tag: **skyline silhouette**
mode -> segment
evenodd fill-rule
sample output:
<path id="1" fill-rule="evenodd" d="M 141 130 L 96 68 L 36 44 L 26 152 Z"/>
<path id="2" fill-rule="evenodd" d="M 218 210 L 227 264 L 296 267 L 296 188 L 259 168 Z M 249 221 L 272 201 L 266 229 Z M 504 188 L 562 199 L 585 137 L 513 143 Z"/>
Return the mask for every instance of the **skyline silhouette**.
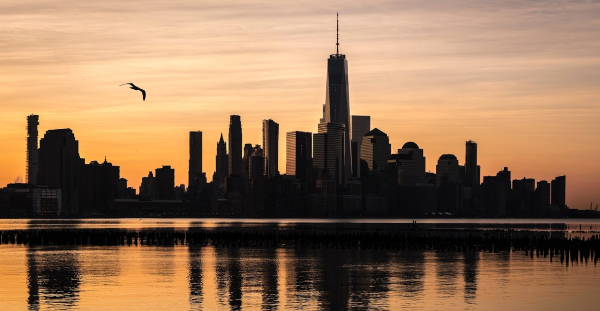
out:
<path id="1" fill-rule="evenodd" d="M 114 32 L 116 15 L 93 16 L 91 8 L 76 4 L 55 13 L 66 21 L 63 26 L 44 16 L 44 12 L 33 6 L 30 14 L 40 17 L 37 24 L 26 25 L 11 19 L 24 5 L 9 2 L 10 10 L 1 20 L 8 26 L 7 47 L 0 54 L 0 61 L 7 72 L 2 89 L 2 156 L 5 160 L 0 171 L 0 184 L 7 184 L 24 175 L 23 116 L 35 113 L 41 116 L 40 130 L 70 127 L 82 142 L 81 155 L 89 160 L 107 158 L 123 167 L 122 176 L 130 180 L 139 180 L 152 168 L 170 165 L 177 170 L 176 184 L 186 184 L 188 131 L 203 130 L 205 159 L 211 159 L 215 152 L 211 141 L 225 131 L 229 114 L 244 116 L 244 142 L 261 143 L 261 120 L 270 118 L 281 124 L 280 134 L 293 130 L 314 132 L 325 96 L 323 90 L 325 57 L 335 51 L 333 11 L 304 9 L 300 15 L 279 14 L 297 8 L 263 4 L 202 8 L 191 5 L 187 10 L 199 14 L 193 18 L 176 6 L 160 20 L 152 19 L 160 10 L 151 3 L 131 20 L 131 26 L 146 27 L 151 32 L 169 31 L 172 43 L 158 35 L 149 35 L 149 44 L 132 39 L 127 28 Z M 600 202 L 598 195 L 600 166 L 594 158 L 600 151 L 598 98 L 590 82 L 598 79 L 597 44 L 584 38 L 597 36 L 594 17 L 600 8 L 595 4 L 570 4 L 542 5 L 529 1 L 513 7 L 501 1 L 480 8 L 463 1 L 450 6 L 439 3 L 429 6 L 414 4 L 402 7 L 391 4 L 365 9 L 354 3 L 339 5 L 341 52 L 349 56 L 352 114 L 372 116 L 372 125 L 389 134 L 393 151 L 409 140 L 418 143 L 430 159 L 449 152 L 464 160 L 462 143 L 470 138 L 480 144 L 481 176 L 493 174 L 507 165 L 517 178 L 526 177 L 549 180 L 559 175 L 569 175 L 567 205 L 585 210 L 591 202 Z M 153 90 L 152 101 L 140 106 L 128 92 L 107 91 L 125 77 Z M 238 14 L 241 8 L 251 12 L 271 7 L 260 18 Z M 206 161 L 205 172 L 214 172 L 213 162 Z M 101 12 L 115 3 L 107 3 L 97 7 Z M 427 171 L 434 171 L 435 163 L 427 162 Z M 285 167 L 284 157 L 280 157 L 279 168 Z M 81 23 L 90 27 L 64 27 Z M 559 26 L 548 15 L 563 21 Z M 101 39 L 101 33 L 111 33 L 110 37 Z M 142 49 L 151 53 L 139 58 Z M 27 70 L 35 64 L 38 73 Z M 115 69 L 109 76 L 105 68 Z M 503 13 L 489 13 L 498 8 Z"/>

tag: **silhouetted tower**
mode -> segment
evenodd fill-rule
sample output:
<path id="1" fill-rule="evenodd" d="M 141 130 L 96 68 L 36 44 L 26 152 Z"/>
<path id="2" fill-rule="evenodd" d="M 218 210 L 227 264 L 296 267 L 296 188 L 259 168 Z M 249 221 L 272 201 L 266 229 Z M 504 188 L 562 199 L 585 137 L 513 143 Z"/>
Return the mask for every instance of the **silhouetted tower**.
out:
<path id="1" fill-rule="evenodd" d="M 33 185 L 37 185 L 38 163 L 38 134 L 39 116 L 31 114 L 27 118 L 27 162 L 26 173 L 27 183 Z"/>
<path id="2" fill-rule="evenodd" d="M 188 189 L 195 189 L 199 186 L 200 181 L 203 180 L 202 163 L 202 131 L 191 131 L 189 137 L 189 161 L 188 184 Z"/>
<path id="3" fill-rule="evenodd" d="M 345 126 L 343 123 L 320 123 L 318 129 L 318 133 L 313 135 L 313 167 L 319 170 L 318 171 L 319 177 L 322 177 L 324 171 L 328 172 L 328 175 L 333 177 L 337 184 L 345 184 L 344 156 Z"/>
<path id="4" fill-rule="evenodd" d="M 241 120 L 239 115 L 230 115 L 229 138 L 229 159 L 228 163 L 229 171 L 229 175 L 234 175 L 241 176 L 242 172 L 242 129 Z"/>
<path id="5" fill-rule="evenodd" d="M 71 129 L 56 129 L 54 130 L 48 130 L 40 141 L 39 156 L 38 178 L 37 183 L 40 185 L 61 189 L 62 211 L 68 214 L 75 214 L 79 213 L 79 171 L 80 159 L 78 151 L 78 143 Z"/>
<path id="6" fill-rule="evenodd" d="M 360 177 L 360 149 L 362 144 L 362 140 L 364 135 L 371 130 L 370 125 L 370 116 L 359 116 L 353 115 L 351 120 L 352 128 L 351 146 L 352 158 L 352 171 L 354 177 Z"/>
<path id="7" fill-rule="evenodd" d="M 551 204 L 555 206 L 561 207 L 566 206 L 566 176 L 562 175 L 564 176 L 559 176 L 555 178 L 555 179 L 551 181 Z"/>
<path id="8" fill-rule="evenodd" d="M 155 176 L 156 198 L 159 200 L 170 200 L 174 199 L 175 175 L 174 169 L 171 168 L 171 166 L 162 166 L 162 168 L 157 168 L 155 171 Z"/>
<path id="9" fill-rule="evenodd" d="M 398 149 L 398 155 L 406 155 L 410 158 L 400 157 L 397 162 L 398 174 L 398 185 L 407 186 L 413 186 L 426 183 L 426 159 L 423 155 L 423 149 L 420 149 L 416 143 L 412 142 L 407 142 L 402 147 L 402 149 Z"/>
<path id="10" fill-rule="evenodd" d="M 465 176 L 464 185 L 467 187 L 471 187 L 474 191 L 479 187 L 480 183 L 480 171 L 479 167 L 477 163 L 477 143 L 470 140 L 466 142 L 465 167 Z"/>
<path id="11" fill-rule="evenodd" d="M 308 166 L 308 162 L 312 159 L 312 133 L 308 132 L 293 131 L 286 134 L 286 175 L 292 175 L 299 179 L 302 179 L 306 177 L 306 170 Z"/>
<path id="12" fill-rule="evenodd" d="M 342 166 L 344 169 L 345 178 L 352 176 L 352 166 L 351 139 L 352 127 L 350 117 L 348 78 L 348 65 L 345 55 L 339 53 L 339 26 L 336 35 L 336 53 L 329 56 L 327 70 L 327 77 L 326 100 L 323 111 L 323 117 L 320 123 L 339 123 L 344 124 L 345 128 L 344 144 L 342 151 L 344 153 Z"/>
<path id="13" fill-rule="evenodd" d="M 227 146 L 223 138 L 223 135 L 221 134 L 219 142 L 217 144 L 217 148 L 216 161 L 215 172 L 213 176 L 213 183 L 215 187 L 219 187 L 224 181 L 227 176 L 228 172 L 228 162 L 229 160 L 227 152 Z"/>
<path id="14" fill-rule="evenodd" d="M 385 170 L 387 166 L 387 162 L 391 154 L 391 146 L 389 142 L 389 137 L 379 129 L 375 128 L 364 135 L 361 150 L 361 159 L 365 160 L 369 167 L 370 172 L 376 170 L 381 171 Z"/>
<path id="15" fill-rule="evenodd" d="M 270 119 L 268 120 L 263 120 L 263 143 L 265 158 L 265 175 L 270 178 L 275 176 L 279 174 L 278 167 L 278 152 L 279 128 L 279 124 Z"/>
<path id="16" fill-rule="evenodd" d="M 249 179 L 249 172 L 250 158 L 254 152 L 254 148 L 251 143 L 246 143 L 244 146 L 244 155 L 242 161 L 242 177 L 247 179 L 248 177 Z"/>
<path id="17" fill-rule="evenodd" d="M 264 151 L 260 145 L 256 145 L 250 157 L 249 168 L 249 179 L 259 179 L 265 177 L 265 160 Z"/>

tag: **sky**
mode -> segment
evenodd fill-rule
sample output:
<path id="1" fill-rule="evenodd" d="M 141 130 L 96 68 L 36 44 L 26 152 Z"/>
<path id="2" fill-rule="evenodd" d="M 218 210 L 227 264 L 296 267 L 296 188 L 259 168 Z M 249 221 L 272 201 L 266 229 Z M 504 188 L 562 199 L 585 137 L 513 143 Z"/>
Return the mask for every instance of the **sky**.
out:
<path id="1" fill-rule="evenodd" d="M 389 135 L 393 151 L 412 140 L 425 150 L 427 170 L 433 172 L 440 154 L 453 153 L 464 164 L 465 140 L 477 141 L 482 176 L 493 175 L 507 166 L 516 180 L 525 177 L 549 181 L 562 174 L 567 177 L 567 203 L 570 207 L 584 209 L 600 203 L 600 6 L 600 1 L 480 1 L 476 0 L 386 1 L 154 1 L 77 1 L 5 0 L 0 3 L 0 186 L 25 178 L 26 118 L 28 114 L 40 114 L 40 139 L 47 129 L 71 128 L 79 142 L 80 156 L 88 161 L 106 159 L 119 167 L 130 185 L 138 189 L 142 177 L 164 164 L 175 168 L 176 184 L 187 184 L 189 131 L 203 131 L 203 169 L 210 181 L 215 167 L 216 144 L 222 132 L 227 141 L 229 114 L 241 115 L 244 143 L 262 144 L 262 120 L 271 118 L 280 124 L 279 170 L 285 174 L 285 132 L 298 130 L 316 132 L 325 98 L 327 56 L 335 52 L 335 12 L 340 14 L 340 48 L 349 62 L 350 114 L 371 116 L 371 124 Z M 144 102 L 140 93 L 118 84 L 132 82 L 148 92 Z"/>

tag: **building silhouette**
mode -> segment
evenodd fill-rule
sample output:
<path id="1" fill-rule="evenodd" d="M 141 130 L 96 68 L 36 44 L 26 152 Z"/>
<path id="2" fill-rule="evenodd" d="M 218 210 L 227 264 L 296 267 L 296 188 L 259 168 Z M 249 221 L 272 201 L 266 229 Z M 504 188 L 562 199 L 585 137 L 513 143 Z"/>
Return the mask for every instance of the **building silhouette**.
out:
<path id="1" fill-rule="evenodd" d="M 175 171 L 169 166 L 162 166 L 162 168 L 157 168 L 155 171 L 155 179 L 156 195 L 156 199 L 161 200 L 174 200 L 175 175 Z"/>
<path id="2" fill-rule="evenodd" d="M 242 172 L 242 130 L 241 119 L 239 115 L 230 115 L 229 138 L 229 150 L 228 171 L 229 175 L 241 176 Z"/>
<path id="3" fill-rule="evenodd" d="M 221 133 L 220 139 L 217 144 L 217 153 L 215 159 L 216 162 L 215 171 L 213 175 L 213 184 L 215 188 L 223 190 L 223 184 L 228 174 L 229 158 L 227 152 L 227 146 L 223 138 L 223 136 Z"/>
<path id="4" fill-rule="evenodd" d="M 253 149 L 252 155 L 250 156 L 249 171 L 249 179 L 259 179 L 264 177 L 265 175 L 266 160 L 264 152 L 260 145 L 256 145 Z"/>
<path id="5" fill-rule="evenodd" d="M 426 168 L 426 159 L 423 155 L 423 149 L 420 149 L 416 143 L 412 142 L 406 142 L 397 152 L 398 155 L 405 155 L 404 157 L 400 157 L 397 159 L 398 179 L 398 185 L 405 186 L 414 186 L 426 183 Z"/>
<path id="6" fill-rule="evenodd" d="M 189 160 L 188 183 L 188 191 L 194 193 L 203 185 L 205 181 L 205 177 L 202 170 L 202 131 L 191 131 L 189 137 Z"/>
<path id="7" fill-rule="evenodd" d="M 438 160 L 436 167 L 436 180 L 437 190 L 438 212 L 450 213 L 453 214 L 462 212 L 463 204 L 463 192 L 461 176 L 461 171 L 462 169 L 455 155 L 451 154 L 443 154 Z"/>
<path id="8" fill-rule="evenodd" d="M 120 167 L 107 162 L 106 157 L 103 163 L 99 163 L 96 161 L 92 161 L 88 164 L 85 164 L 85 159 L 80 159 L 79 179 L 80 183 L 79 190 L 80 188 L 80 208 L 83 213 L 93 213 L 104 212 L 108 210 L 113 200 L 116 199 L 119 192 Z"/>
<path id="9" fill-rule="evenodd" d="M 391 146 L 389 142 L 389 137 L 379 129 L 375 128 L 364 135 L 361 148 L 360 158 L 366 162 L 370 171 L 379 170 L 377 171 L 382 171 L 386 168 L 388 159 L 390 159 L 391 151 Z"/>
<path id="10" fill-rule="evenodd" d="M 156 194 L 155 179 L 154 174 L 150 171 L 147 177 L 143 177 L 142 180 L 139 191 L 140 196 L 140 200 L 151 200 L 156 199 Z"/>
<path id="11" fill-rule="evenodd" d="M 326 175 L 330 177 L 340 185 L 345 182 L 346 171 L 344 170 L 345 156 L 344 150 L 345 134 L 345 125 L 342 123 L 321 123 L 318 127 L 318 133 L 313 135 L 313 167 L 317 170 L 319 179 L 323 178 Z"/>
<path id="12" fill-rule="evenodd" d="M 242 176 L 245 180 L 249 178 L 249 174 L 250 156 L 251 158 L 253 151 L 254 153 L 254 148 L 252 144 L 247 142 L 244 146 L 244 153 L 242 161 Z"/>
<path id="13" fill-rule="evenodd" d="M 293 131 L 293 132 L 286 132 L 286 174 L 289 175 L 294 176 L 299 179 L 304 179 L 306 176 L 306 171 L 308 167 L 308 163 L 312 158 L 312 133 L 308 132 Z"/>
<path id="14" fill-rule="evenodd" d="M 558 207 L 562 207 L 566 206 L 566 176 L 562 175 L 564 176 L 559 176 L 552 180 L 551 185 L 551 204 Z"/>
<path id="15" fill-rule="evenodd" d="M 323 110 L 323 117 L 319 123 L 339 123 L 343 124 L 345 133 L 344 137 L 343 146 L 342 166 L 344 170 L 343 174 L 346 178 L 352 176 L 352 159 L 350 139 L 351 139 L 351 128 L 348 81 L 348 65 L 345 54 L 339 54 L 339 39 L 336 42 L 336 53 L 330 55 L 327 65 L 326 101 Z"/>
<path id="16" fill-rule="evenodd" d="M 279 124 L 270 119 L 266 120 L 263 120 L 263 143 L 265 158 L 265 175 L 269 178 L 279 175 L 278 165 L 279 133 Z"/>
<path id="17" fill-rule="evenodd" d="M 475 191 L 479 187 L 480 183 L 480 168 L 477 162 L 477 143 L 470 140 L 466 142 L 465 165 L 465 177 L 464 184 L 466 187 L 470 187 Z"/>
<path id="18" fill-rule="evenodd" d="M 61 189 L 61 204 L 63 213 L 68 214 L 79 214 L 79 174 L 80 160 L 78 147 L 78 143 L 71 129 L 56 129 L 54 130 L 48 130 L 40 141 L 39 156 L 38 179 L 38 185 Z"/>
<path id="19" fill-rule="evenodd" d="M 38 134 L 39 116 L 31 114 L 27 118 L 27 162 L 26 171 L 27 183 L 33 185 L 37 185 L 38 163 Z"/>
<path id="20" fill-rule="evenodd" d="M 371 130 L 370 125 L 370 116 L 362 116 L 352 115 L 352 134 L 351 141 L 352 163 L 352 171 L 354 177 L 360 177 L 360 149 L 362 144 L 362 140 L 364 135 Z"/>

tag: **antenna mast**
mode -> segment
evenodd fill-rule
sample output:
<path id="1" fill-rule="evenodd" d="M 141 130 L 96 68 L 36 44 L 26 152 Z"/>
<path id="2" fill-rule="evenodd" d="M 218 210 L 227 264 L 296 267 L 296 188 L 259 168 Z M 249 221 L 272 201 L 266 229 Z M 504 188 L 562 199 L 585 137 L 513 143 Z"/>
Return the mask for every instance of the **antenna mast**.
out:
<path id="1" fill-rule="evenodd" d="M 339 14 L 340 13 L 336 12 L 336 55 L 339 55 Z"/>

